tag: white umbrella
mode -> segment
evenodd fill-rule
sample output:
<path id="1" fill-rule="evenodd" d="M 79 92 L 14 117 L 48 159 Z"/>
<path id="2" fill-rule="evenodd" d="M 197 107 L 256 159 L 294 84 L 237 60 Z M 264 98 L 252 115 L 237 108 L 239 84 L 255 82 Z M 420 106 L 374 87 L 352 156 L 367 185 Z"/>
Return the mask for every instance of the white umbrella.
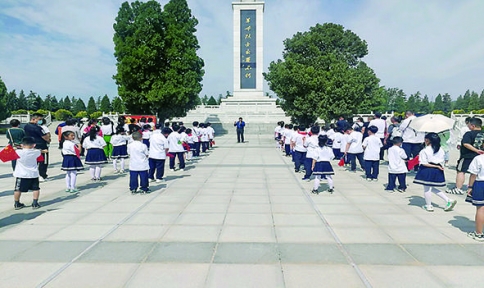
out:
<path id="1" fill-rule="evenodd" d="M 418 117 L 412 120 L 409 126 L 411 128 L 418 132 L 433 132 L 437 133 L 452 129 L 455 124 L 455 120 L 445 116 L 438 114 L 428 114 L 423 116 Z"/>

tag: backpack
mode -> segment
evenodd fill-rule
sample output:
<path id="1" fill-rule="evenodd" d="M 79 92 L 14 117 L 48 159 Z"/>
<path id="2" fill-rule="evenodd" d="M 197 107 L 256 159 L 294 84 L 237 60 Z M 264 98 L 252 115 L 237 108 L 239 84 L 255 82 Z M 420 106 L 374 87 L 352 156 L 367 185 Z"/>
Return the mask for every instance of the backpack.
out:
<path id="1" fill-rule="evenodd" d="M 400 127 L 394 125 L 392 132 L 390 136 L 390 139 L 393 139 L 395 137 L 402 137 L 403 133 L 400 129 Z"/>

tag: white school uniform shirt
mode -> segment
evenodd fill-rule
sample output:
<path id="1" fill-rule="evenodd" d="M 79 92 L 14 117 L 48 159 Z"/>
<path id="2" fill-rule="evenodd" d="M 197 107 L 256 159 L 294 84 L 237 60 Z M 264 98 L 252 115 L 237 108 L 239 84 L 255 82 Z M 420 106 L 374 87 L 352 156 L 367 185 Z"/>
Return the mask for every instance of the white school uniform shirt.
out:
<path id="1" fill-rule="evenodd" d="M 37 163 L 37 158 L 41 155 L 41 151 L 38 149 L 20 149 L 15 151 L 20 158 L 17 161 L 13 176 L 17 178 L 38 178 L 39 176 L 38 168 Z"/>
<path id="2" fill-rule="evenodd" d="M 193 136 L 193 140 L 195 143 L 199 142 L 199 136 L 200 138 L 199 129 L 201 128 L 196 127 L 192 127 L 192 134 L 194 137 Z"/>
<path id="3" fill-rule="evenodd" d="M 427 164 L 431 163 L 435 164 L 439 164 L 443 166 L 443 164 L 445 161 L 445 152 L 441 149 L 440 149 L 435 153 L 430 145 L 427 145 L 419 154 L 419 164 Z"/>
<path id="4" fill-rule="evenodd" d="M 145 171 L 149 170 L 149 165 L 148 156 L 149 154 L 148 149 L 146 145 L 140 141 L 133 141 L 132 143 L 128 144 L 127 149 L 128 153 L 130 157 L 129 166 L 129 170 L 132 171 Z"/>
<path id="5" fill-rule="evenodd" d="M 317 159 L 316 157 L 317 162 L 328 161 L 334 160 L 335 156 L 332 149 L 330 147 L 326 146 L 323 147 L 318 147 L 317 150 Z"/>
<path id="6" fill-rule="evenodd" d="M 342 145 L 342 143 L 344 136 L 341 132 L 335 132 L 330 139 L 334 140 L 333 141 L 333 145 L 331 146 L 335 149 L 341 149 Z M 346 145 L 345 143 L 344 145 Z"/>
<path id="7" fill-rule="evenodd" d="M 295 151 L 302 152 L 307 152 L 307 148 L 303 146 L 303 139 L 310 137 L 306 134 L 303 134 L 297 133 L 295 137 L 294 138 L 295 147 Z"/>
<path id="8" fill-rule="evenodd" d="M 183 133 L 180 133 L 181 138 L 180 138 L 182 142 L 187 142 L 188 140 L 188 136 L 185 132 L 181 132 Z"/>
<path id="9" fill-rule="evenodd" d="M 479 181 L 484 181 L 484 154 L 482 155 L 475 156 L 468 168 L 469 173 L 477 175 L 476 180 Z"/>
<path id="10" fill-rule="evenodd" d="M 200 131 L 200 141 L 203 142 L 208 142 L 209 140 L 208 136 L 208 132 L 206 128 L 202 128 L 198 131 Z"/>
<path id="11" fill-rule="evenodd" d="M 82 145 L 85 149 L 91 149 L 95 148 L 98 149 L 102 149 L 107 145 L 105 141 L 102 136 L 97 135 L 95 140 L 93 141 L 91 141 L 89 136 L 86 138 L 85 139 Z"/>
<path id="12" fill-rule="evenodd" d="M 293 132 L 293 130 L 289 129 L 285 129 L 283 130 L 284 144 L 289 145 L 291 143 L 291 139 Z"/>
<path id="13" fill-rule="evenodd" d="M 198 142 L 198 137 L 192 133 L 193 134 L 188 135 L 187 133 L 187 143 L 190 144 L 195 144 L 193 143 Z"/>
<path id="14" fill-rule="evenodd" d="M 76 155 L 76 151 L 74 147 L 75 145 L 75 143 L 73 141 L 67 140 L 65 141 L 64 141 L 62 150 L 62 155 Z"/>
<path id="15" fill-rule="evenodd" d="M 306 138 L 304 144 L 303 144 L 306 149 L 307 147 L 307 151 L 306 158 L 310 158 L 315 159 L 318 157 L 318 153 L 317 150 L 319 147 L 318 135 L 313 135 L 311 136 Z"/>
<path id="16" fill-rule="evenodd" d="M 182 145 L 181 137 L 182 135 L 177 132 L 173 132 L 171 133 L 170 133 L 167 139 L 168 140 L 168 144 L 169 152 L 171 153 L 184 152 L 184 149 Z"/>
<path id="17" fill-rule="evenodd" d="M 388 149 L 388 162 L 389 160 L 388 168 L 388 172 L 391 174 L 398 174 L 407 173 L 408 171 L 406 164 L 404 160 L 408 158 L 403 148 L 394 145 Z"/>
<path id="18" fill-rule="evenodd" d="M 296 137 L 298 134 L 298 132 L 294 130 L 292 130 L 290 141 L 291 143 L 295 143 L 296 141 Z"/>
<path id="19" fill-rule="evenodd" d="M 149 140 L 152 135 L 152 131 L 146 130 L 142 132 L 142 139 Z"/>
<path id="20" fill-rule="evenodd" d="M 208 133 L 209 140 L 215 139 L 214 138 L 215 132 L 213 128 L 210 126 L 206 128 Z"/>
<path id="21" fill-rule="evenodd" d="M 276 138 L 278 135 L 278 134 L 282 133 L 282 130 L 283 128 L 279 126 L 276 126 L 274 130 L 274 134 Z"/>
<path id="22" fill-rule="evenodd" d="M 322 129 L 321 129 L 318 135 L 323 135 L 321 136 L 327 135 L 327 131 L 326 131 Z"/>
<path id="23" fill-rule="evenodd" d="M 103 124 L 100 128 L 102 132 L 103 135 L 107 135 L 107 136 L 111 135 L 115 132 L 114 129 L 114 124 L 110 124 L 106 125 Z"/>
<path id="24" fill-rule="evenodd" d="M 386 128 L 386 124 L 385 120 L 381 119 L 374 119 L 370 121 L 368 127 L 373 126 L 374 126 L 378 128 L 378 130 L 375 134 L 376 137 L 379 138 L 384 138 L 385 128 Z"/>
<path id="25" fill-rule="evenodd" d="M 150 139 L 150 141 L 149 158 L 156 159 L 166 159 L 166 149 L 169 147 L 167 138 L 162 134 L 160 130 L 155 130 L 153 134 Z"/>
<path id="26" fill-rule="evenodd" d="M 364 154 L 364 160 L 378 161 L 380 158 L 380 148 L 383 146 L 380 139 L 375 136 L 377 135 L 370 135 L 363 140 L 362 146 L 365 147 Z"/>
<path id="27" fill-rule="evenodd" d="M 120 146 L 127 145 L 127 141 L 129 143 L 133 141 L 132 138 L 132 137 L 125 135 L 120 134 L 116 134 L 114 135 L 113 135 L 110 141 L 110 142 L 113 147 L 116 146 Z"/>
<path id="28" fill-rule="evenodd" d="M 354 131 L 349 134 L 347 139 L 347 143 L 350 143 L 350 146 L 347 152 L 352 154 L 356 154 L 364 152 L 363 151 L 362 143 L 363 137 L 362 133 L 357 131 Z"/>
<path id="29" fill-rule="evenodd" d="M 328 131 L 325 131 L 327 136 L 328 136 L 328 138 L 334 141 L 334 138 L 333 138 L 336 133 L 333 129 L 329 129 Z"/>
<path id="30" fill-rule="evenodd" d="M 416 116 L 413 115 L 407 118 L 408 119 L 403 120 L 399 127 L 400 131 L 402 131 L 402 136 L 404 144 L 405 143 L 411 143 L 415 144 L 424 142 L 425 134 L 426 133 L 421 132 L 417 132 L 413 129 L 408 126 L 410 125 L 412 120 L 416 119 Z"/>

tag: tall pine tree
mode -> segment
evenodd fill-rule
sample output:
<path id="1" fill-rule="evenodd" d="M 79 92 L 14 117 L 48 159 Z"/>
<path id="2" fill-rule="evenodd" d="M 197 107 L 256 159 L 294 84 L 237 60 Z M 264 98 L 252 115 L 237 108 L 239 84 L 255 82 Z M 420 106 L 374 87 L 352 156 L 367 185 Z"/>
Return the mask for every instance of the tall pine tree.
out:
<path id="1" fill-rule="evenodd" d="M 88 101 L 87 110 L 86 110 L 88 114 L 89 115 L 90 115 L 95 112 L 96 112 L 97 108 L 96 109 L 96 104 L 95 99 L 91 96 Z"/>
<path id="2" fill-rule="evenodd" d="M 8 91 L 6 86 L 0 76 L 0 120 L 3 120 L 10 116 L 10 112 L 7 106 L 6 106 Z"/>
<path id="3" fill-rule="evenodd" d="M 479 110 L 480 105 L 479 104 L 479 94 L 473 91 L 472 91 L 470 96 L 469 99 L 469 103 L 467 109 L 468 111 Z"/>
<path id="4" fill-rule="evenodd" d="M 12 91 L 8 93 L 6 101 L 6 106 L 10 111 L 14 111 L 18 109 L 18 100 L 16 92 L 16 90 L 12 90 Z"/>
<path id="5" fill-rule="evenodd" d="M 443 111 L 446 113 L 448 113 L 452 111 L 452 100 L 451 96 L 447 93 L 445 93 L 442 97 L 443 107 Z"/>
<path id="6" fill-rule="evenodd" d="M 108 113 L 106 112 L 111 112 L 111 103 L 109 98 L 106 93 L 106 95 L 104 95 L 100 103 L 100 106 L 98 108 L 101 112 Z"/>
<path id="7" fill-rule="evenodd" d="M 433 110 L 436 111 L 444 111 L 444 105 L 442 97 L 443 96 L 439 93 L 435 99 Z"/>
<path id="8" fill-rule="evenodd" d="M 28 109 L 27 99 L 23 90 L 21 90 L 18 97 L 18 109 L 28 110 L 26 109 Z"/>
<path id="9" fill-rule="evenodd" d="M 63 109 L 70 111 L 72 110 L 72 103 L 69 97 L 70 96 L 66 96 L 64 99 L 63 104 Z"/>

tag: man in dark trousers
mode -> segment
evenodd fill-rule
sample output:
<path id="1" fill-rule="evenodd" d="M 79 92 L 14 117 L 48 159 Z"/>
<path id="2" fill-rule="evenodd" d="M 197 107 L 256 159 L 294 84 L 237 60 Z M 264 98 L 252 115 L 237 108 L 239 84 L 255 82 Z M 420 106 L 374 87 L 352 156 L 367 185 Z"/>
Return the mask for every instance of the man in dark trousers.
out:
<path id="1" fill-rule="evenodd" d="M 35 149 L 43 150 L 46 151 L 50 142 L 50 136 L 44 132 L 41 126 L 43 119 L 43 115 L 38 113 L 34 113 L 31 117 L 31 119 L 29 123 L 25 125 L 24 130 L 26 136 L 33 137 L 35 141 Z M 48 160 L 49 160 L 48 153 L 41 153 L 44 159 L 44 160 L 38 163 L 38 167 L 40 178 L 39 176 L 39 181 L 42 182 L 48 177 L 47 172 L 47 168 L 49 163 Z"/>
<path id="2" fill-rule="evenodd" d="M 234 126 L 236 127 L 237 135 L 237 143 L 244 142 L 244 131 L 245 123 L 242 118 L 241 116 L 239 119 L 239 121 L 234 122 Z"/>

